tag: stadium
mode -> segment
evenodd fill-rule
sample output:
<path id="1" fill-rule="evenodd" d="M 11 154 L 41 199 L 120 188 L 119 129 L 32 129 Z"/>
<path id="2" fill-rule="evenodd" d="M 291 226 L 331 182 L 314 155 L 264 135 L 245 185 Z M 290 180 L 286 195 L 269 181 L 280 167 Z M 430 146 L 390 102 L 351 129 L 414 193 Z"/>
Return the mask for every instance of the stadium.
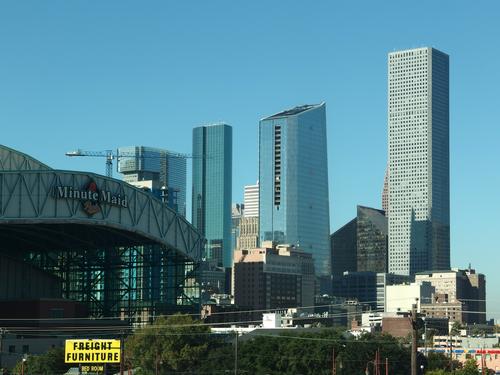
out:
<path id="1" fill-rule="evenodd" d="M 0 299 L 1 319 L 14 316 L 37 319 L 41 317 L 56 318 L 68 317 L 67 304 L 73 304 L 71 317 L 120 317 L 128 319 L 150 318 L 156 315 L 198 309 L 199 291 L 196 279 L 196 271 L 205 239 L 190 223 L 155 196 L 119 180 L 88 172 L 56 170 L 25 154 L 0 145 Z"/>

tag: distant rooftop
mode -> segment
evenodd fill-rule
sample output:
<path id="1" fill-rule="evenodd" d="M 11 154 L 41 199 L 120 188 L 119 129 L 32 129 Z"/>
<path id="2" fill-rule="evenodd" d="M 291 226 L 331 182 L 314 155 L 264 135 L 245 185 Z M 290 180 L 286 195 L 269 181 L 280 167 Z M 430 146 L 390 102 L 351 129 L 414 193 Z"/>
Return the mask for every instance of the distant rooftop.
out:
<path id="1" fill-rule="evenodd" d="M 279 118 L 296 115 L 303 112 L 313 108 L 318 107 L 323 104 L 313 104 L 311 105 L 307 105 L 297 106 L 291 109 L 285 110 L 263 119 L 264 120 Z"/>

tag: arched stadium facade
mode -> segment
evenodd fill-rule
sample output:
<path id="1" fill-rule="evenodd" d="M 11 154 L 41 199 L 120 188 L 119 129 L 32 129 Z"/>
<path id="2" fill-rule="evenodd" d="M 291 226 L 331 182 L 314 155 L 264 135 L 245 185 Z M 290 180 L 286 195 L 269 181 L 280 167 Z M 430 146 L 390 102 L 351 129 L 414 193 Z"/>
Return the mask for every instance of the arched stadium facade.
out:
<path id="1" fill-rule="evenodd" d="M 55 170 L 27 155 L 4 146 L 0 146 L 0 258 L 13 260 L 15 264 L 23 264 L 41 271 L 58 281 L 61 298 L 77 301 L 85 305 L 89 315 L 97 317 L 150 315 L 187 310 L 197 305 L 199 295 L 196 278 L 196 265 L 200 259 L 205 239 L 192 225 L 161 201 L 150 194 L 121 181 L 92 173 L 72 171 Z M 30 290 L 17 293 L 21 296 L 30 296 Z"/>

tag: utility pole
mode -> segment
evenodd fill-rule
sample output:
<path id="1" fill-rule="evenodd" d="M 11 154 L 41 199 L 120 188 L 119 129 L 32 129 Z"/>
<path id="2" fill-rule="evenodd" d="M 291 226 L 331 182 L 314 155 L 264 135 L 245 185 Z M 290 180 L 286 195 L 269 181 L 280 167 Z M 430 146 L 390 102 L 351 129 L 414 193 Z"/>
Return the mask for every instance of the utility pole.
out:
<path id="1" fill-rule="evenodd" d="M 237 375 L 238 371 L 238 332 L 236 329 L 235 334 L 235 353 L 234 370 L 234 374 Z"/>
<path id="2" fill-rule="evenodd" d="M 0 369 L 2 368 L 2 364 L 3 348 L 3 340 L 4 332 L 5 332 L 3 328 L 0 328 Z"/>
<path id="3" fill-rule="evenodd" d="M 124 341 L 123 332 L 121 332 L 120 343 L 120 375 L 124 375 Z"/>
<path id="4" fill-rule="evenodd" d="M 335 348 L 333 348 L 332 354 L 333 362 L 332 375 L 336 375 L 336 369 L 335 352 Z"/>
<path id="5" fill-rule="evenodd" d="M 411 358 L 411 375 L 417 375 L 417 318 L 418 320 L 417 313 L 417 304 L 413 304 L 412 306 L 411 317 L 412 335 Z"/>
<path id="6" fill-rule="evenodd" d="M 380 362 L 381 364 L 380 357 L 380 348 L 377 348 L 375 362 L 375 369 L 376 367 L 375 374 L 377 375 L 381 375 L 380 372 Z"/>
<path id="7" fill-rule="evenodd" d="M 453 341 L 452 330 L 450 330 L 449 335 L 449 340 L 450 354 L 449 352 L 450 360 L 450 368 L 453 373 L 453 354 L 452 356 L 453 350 Z"/>

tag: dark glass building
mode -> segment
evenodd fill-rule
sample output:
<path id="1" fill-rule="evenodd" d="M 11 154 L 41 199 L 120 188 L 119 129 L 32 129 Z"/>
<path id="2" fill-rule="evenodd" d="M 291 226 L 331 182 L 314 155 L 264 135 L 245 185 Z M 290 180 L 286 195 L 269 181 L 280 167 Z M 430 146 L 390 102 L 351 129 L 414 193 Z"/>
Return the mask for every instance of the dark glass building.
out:
<path id="1" fill-rule="evenodd" d="M 387 273 L 387 254 L 388 244 L 387 219 L 385 216 L 384 211 L 362 206 L 357 206 L 357 216 L 331 235 L 332 267 L 332 273 L 334 277 L 340 276 L 346 271 L 353 272 L 357 271 L 362 272 Z"/>
<path id="2" fill-rule="evenodd" d="M 366 271 L 383 273 L 387 272 L 388 229 L 387 219 L 384 211 L 367 207 L 357 206 L 357 271 L 362 272 Z"/>
<path id="3" fill-rule="evenodd" d="M 202 126 L 193 129 L 193 161 L 192 182 L 193 186 L 192 195 L 192 224 L 200 230 L 207 240 L 205 258 L 218 266 L 230 268 L 232 263 L 231 226 L 232 168 L 232 127 L 225 124 Z"/>
<path id="4" fill-rule="evenodd" d="M 394 285 L 409 282 L 409 276 L 384 273 L 368 272 L 345 272 L 342 276 L 335 279 L 333 291 L 335 296 L 349 299 L 353 299 L 363 304 L 369 305 L 373 309 L 383 310 L 385 301 L 385 290 L 387 285 Z"/>
<path id="5" fill-rule="evenodd" d="M 346 271 L 350 271 L 352 272 L 357 271 L 357 218 L 355 218 L 336 231 L 331 235 L 332 267 L 332 274 L 334 278 L 341 276 Z"/>

